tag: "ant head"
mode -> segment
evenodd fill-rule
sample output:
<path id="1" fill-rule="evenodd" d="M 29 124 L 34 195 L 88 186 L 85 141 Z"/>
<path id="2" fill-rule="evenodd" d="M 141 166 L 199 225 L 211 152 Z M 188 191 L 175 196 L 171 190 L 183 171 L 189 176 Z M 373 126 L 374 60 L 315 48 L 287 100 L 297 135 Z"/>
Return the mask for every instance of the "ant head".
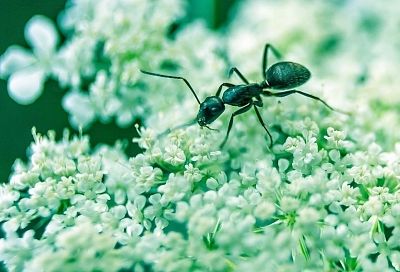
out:
<path id="1" fill-rule="evenodd" d="M 197 117 L 197 121 L 200 126 L 205 126 L 212 123 L 215 120 L 224 112 L 225 108 L 225 106 L 223 102 L 220 97 L 214 96 L 210 96 L 205 99 L 200 105 L 199 111 Z"/>

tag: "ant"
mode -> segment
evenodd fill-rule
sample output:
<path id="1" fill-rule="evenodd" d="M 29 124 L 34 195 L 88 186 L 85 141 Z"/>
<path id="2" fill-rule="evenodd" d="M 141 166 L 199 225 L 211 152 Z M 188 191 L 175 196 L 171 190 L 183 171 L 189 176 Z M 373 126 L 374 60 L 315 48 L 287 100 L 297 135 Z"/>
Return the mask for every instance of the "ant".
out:
<path id="1" fill-rule="evenodd" d="M 263 106 L 263 102 L 261 96 L 272 97 L 284 97 L 296 93 L 318 101 L 322 103 L 331 110 L 340 112 L 329 105 L 323 100 L 313 95 L 294 89 L 292 89 L 302 85 L 310 79 L 311 75 L 310 71 L 302 65 L 297 63 L 286 61 L 280 61 L 267 68 L 268 58 L 268 53 L 270 49 L 277 59 L 281 59 L 281 55 L 271 44 L 267 43 L 264 48 L 262 63 L 262 74 L 264 80 L 260 83 L 250 83 L 236 67 L 231 68 L 229 72 L 230 77 L 234 72 L 245 83 L 237 85 L 230 83 L 222 83 L 219 87 L 215 95 L 208 97 L 201 103 L 196 93 L 188 81 L 183 77 L 160 74 L 141 70 L 141 72 L 148 75 L 176 79 L 183 80 L 189 88 L 200 106 L 196 119 L 199 126 L 211 129 L 208 125 L 217 119 L 225 111 L 225 104 L 240 107 L 231 116 L 226 135 L 220 146 L 222 148 L 226 143 L 232 128 L 234 117 L 244 113 L 254 108 L 255 112 L 260 123 L 268 135 L 270 142 L 269 147 L 271 147 L 273 142 L 272 137 L 262 118 L 258 108 Z M 220 95 L 223 87 L 227 88 L 220 99 Z M 272 92 L 268 90 L 285 90 L 287 91 Z M 178 126 L 179 128 L 187 125 Z"/>

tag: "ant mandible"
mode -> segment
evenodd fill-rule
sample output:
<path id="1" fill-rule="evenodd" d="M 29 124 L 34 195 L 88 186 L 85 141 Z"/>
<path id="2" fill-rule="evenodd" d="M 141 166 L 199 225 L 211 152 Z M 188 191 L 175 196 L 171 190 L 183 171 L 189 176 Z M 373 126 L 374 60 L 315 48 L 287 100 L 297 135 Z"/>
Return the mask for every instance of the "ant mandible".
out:
<path id="1" fill-rule="evenodd" d="M 260 96 L 273 97 L 284 97 L 296 93 L 318 101 L 322 103 L 331 110 L 337 111 L 320 98 L 310 94 L 294 89 L 292 89 L 302 85 L 310 79 L 311 75 L 310 71 L 302 65 L 297 63 L 286 61 L 277 62 L 267 69 L 268 57 L 268 52 L 271 50 L 275 57 L 281 59 L 281 54 L 270 44 L 266 44 L 264 50 L 262 62 L 262 73 L 264 80 L 260 83 L 250 83 L 236 67 L 231 68 L 229 72 L 229 77 L 235 72 L 244 83 L 238 85 L 230 83 L 222 83 L 219 87 L 215 95 L 208 97 L 201 103 L 196 93 L 188 81 L 183 77 L 160 74 L 141 70 L 142 73 L 149 75 L 168 78 L 183 80 L 190 89 L 200 106 L 196 119 L 197 123 L 202 127 L 206 127 L 218 118 L 225 111 L 225 104 L 240 107 L 231 116 L 226 135 L 220 146 L 222 148 L 226 143 L 232 128 L 234 117 L 248 111 L 253 107 L 260 123 L 265 130 L 270 140 L 269 146 L 272 147 L 272 137 L 263 120 L 258 108 L 263 106 L 263 102 Z M 220 99 L 220 95 L 223 87 L 227 88 Z M 287 91 L 272 92 L 265 89 L 276 90 L 285 90 Z"/>

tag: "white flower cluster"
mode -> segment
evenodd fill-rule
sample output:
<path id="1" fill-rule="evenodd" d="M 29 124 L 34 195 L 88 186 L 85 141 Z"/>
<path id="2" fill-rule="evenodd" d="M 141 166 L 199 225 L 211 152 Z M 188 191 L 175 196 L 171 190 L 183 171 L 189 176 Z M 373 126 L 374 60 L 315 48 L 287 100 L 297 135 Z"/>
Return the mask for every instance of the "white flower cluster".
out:
<path id="1" fill-rule="evenodd" d="M 360 56 L 369 50 L 361 39 L 350 44 L 351 37 L 363 36 L 362 30 L 374 31 L 364 25 L 378 20 L 386 31 L 371 48 L 379 52 L 388 46 L 382 39 L 389 39 L 393 29 L 378 3 L 366 8 L 355 0 L 338 5 L 343 1 L 246 1 L 230 29 L 228 56 L 249 79 L 261 78 L 258 62 L 265 42 L 276 39 L 279 47 L 313 67 L 320 67 L 321 80 L 336 92 L 334 97 L 326 94 L 326 100 L 340 106 L 350 100 L 363 106 L 347 109 L 352 112 L 347 115 L 327 109 L 324 105 L 301 97 L 289 97 L 280 101 L 265 99 L 261 114 L 272 134 L 273 142 L 271 148 L 255 113 L 249 113 L 235 117 L 233 129 L 225 147 L 220 149 L 231 108 L 211 126 L 219 131 L 190 126 L 166 130 L 194 118 L 194 100 L 182 82 L 182 103 L 170 106 L 166 95 L 158 95 L 179 84 L 173 80 L 152 78 L 146 81 L 122 73 L 137 73 L 140 65 L 151 68 L 163 67 L 165 61 L 176 61 L 177 69 L 197 68 L 193 86 L 203 82 L 218 85 L 220 77 L 211 67 L 224 67 L 222 60 L 211 52 L 216 40 L 199 25 L 187 27 L 171 42 L 162 35 L 146 37 L 153 41 L 132 56 L 131 40 L 152 32 L 143 25 L 137 26 L 124 17 L 126 10 L 117 8 L 136 4 L 139 11 L 136 18 L 151 16 L 141 12 L 149 5 L 164 7 L 156 19 L 165 22 L 171 22 L 172 2 L 113 1 L 76 1 L 66 12 L 64 26 L 74 31 L 70 40 L 93 37 L 95 43 L 102 39 L 109 70 L 97 69 L 106 63 L 93 63 L 81 67 L 97 76 L 86 97 L 95 101 L 113 92 L 105 90 L 123 83 L 124 78 L 138 80 L 134 95 L 143 90 L 158 92 L 145 99 L 158 111 L 145 117 L 150 127 L 138 129 L 140 137 L 134 140 L 144 151 L 129 159 L 124 153 L 124 145 L 90 147 L 88 136 L 71 137 L 66 132 L 58 142 L 51 131 L 46 138 L 34 132 L 35 141 L 30 148 L 29 162 L 16 162 L 9 183 L 0 186 L 0 220 L 6 236 L 0 240 L 0 258 L 10 271 L 311 271 L 400 271 L 400 137 L 392 131 L 400 122 L 393 113 L 398 103 L 365 93 L 365 100 L 357 92 L 388 86 L 370 64 L 358 62 Z M 369 72 L 365 82 L 356 82 L 360 70 L 350 74 L 346 72 L 353 65 L 365 65 Z M 358 25 L 332 24 L 340 15 L 356 14 Z M 79 87 L 86 72 L 75 67 L 67 74 L 66 79 L 76 72 Z M 341 60 L 345 69 L 334 69 L 330 60 Z M 399 8 L 394 2 L 383 10 L 391 13 Z M 391 121 L 386 127 L 377 115 Z M 141 106 L 143 102 L 136 100 L 129 105 Z M 306 23 L 304 17 L 316 19 Z M 123 114 L 119 107 L 114 113 Z M 122 17 L 112 15 L 121 11 Z M 83 57 L 77 64 L 86 63 Z M 131 68 L 131 61 L 139 66 Z M 315 88 L 320 83 L 310 83 Z"/>
<path id="2" fill-rule="evenodd" d="M 205 29 L 201 23 L 194 23 L 175 34 L 170 34 L 174 25 L 183 15 L 183 4 L 181 0 L 166 0 L 158 1 L 134 0 L 70 1 L 60 19 L 60 26 L 67 38 L 65 43 L 58 47 L 59 36 L 53 22 L 42 16 L 35 16 L 27 24 L 25 31 L 26 40 L 32 46 L 32 52 L 18 46 L 11 46 L 0 59 L 0 77 L 9 78 L 8 85 L 9 95 L 20 104 L 28 104 L 34 102 L 41 94 L 46 77 L 52 77 L 69 90 L 63 101 L 63 106 L 70 115 L 70 122 L 76 127 L 86 127 L 94 121 L 109 122 L 114 119 L 119 126 L 125 127 L 132 124 L 136 118 L 143 118 L 152 111 L 158 112 L 166 109 L 171 104 L 190 94 L 185 86 L 147 77 L 140 73 L 139 69 L 177 74 L 181 74 L 185 71 L 192 71 L 194 83 L 207 82 L 206 89 L 218 84 L 225 63 L 218 55 L 218 38 Z M 160 94 L 160 88 L 169 86 Z M 203 72 L 209 70 L 214 73 Z M 160 101 L 159 96 L 165 98 Z"/>
<path id="3" fill-rule="evenodd" d="M 28 164 L 17 163 L 9 184 L 1 186 L 1 219 L 6 236 L 0 243 L 0 257 L 12 271 L 27 270 L 34 266 L 38 271 L 45 266 L 48 271 L 58 271 L 67 264 L 71 270 L 90 271 L 94 269 L 105 272 L 109 264 L 111 270 L 151 267 L 154 271 L 192 271 L 261 270 L 321 271 L 355 269 L 371 272 L 378 268 L 393 271 L 400 268 L 398 245 L 400 230 L 400 177 L 399 173 L 400 151 L 385 152 L 373 142 L 365 152 L 357 145 L 346 144 L 351 141 L 340 131 L 329 128 L 319 136 L 287 138 L 283 145 L 283 152 L 262 160 L 242 161 L 240 170 L 229 169 L 230 158 L 217 149 L 219 134 L 193 127 L 177 130 L 164 137 L 157 137 L 151 129 L 141 129 L 141 138 L 136 140 L 146 151 L 132 158 L 126 158 L 119 144 L 113 147 L 102 146 L 91 152 L 87 136 L 69 139 L 67 132 L 58 143 L 51 132 L 47 138 L 36 134 Z M 356 150 L 350 153 L 346 145 Z"/>

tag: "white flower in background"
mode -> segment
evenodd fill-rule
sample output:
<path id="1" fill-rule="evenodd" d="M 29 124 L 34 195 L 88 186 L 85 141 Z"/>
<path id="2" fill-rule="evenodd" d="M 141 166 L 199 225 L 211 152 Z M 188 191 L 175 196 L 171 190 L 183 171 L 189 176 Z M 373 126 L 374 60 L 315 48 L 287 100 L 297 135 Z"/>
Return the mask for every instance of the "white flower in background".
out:
<path id="1" fill-rule="evenodd" d="M 3 79 L 9 77 L 8 82 L 8 87 L 9 95 L 17 102 L 21 104 L 29 104 L 35 101 L 41 95 L 46 77 L 51 74 L 56 55 L 56 47 L 58 43 L 58 33 L 52 21 L 44 16 L 37 15 L 29 20 L 25 28 L 25 39 L 32 48 L 31 52 L 19 46 L 12 46 L 1 56 L 0 63 L 0 75 Z"/>
<path id="2" fill-rule="evenodd" d="M 67 39 L 60 47 L 56 48 L 58 37 L 53 24 L 49 20 L 39 16 L 33 17 L 26 27 L 26 37 L 33 47 L 33 54 L 26 50 L 16 46 L 11 47 L 2 57 L 1 64 L 2 77 L 10 76 L 9 83 L 10 96 L 19 103 L 26 104 L 33 102 L 41 94 L 45 77 L 50 76 L 56 79 L 67 91 L 62 103 L 65 110 L 69 113 L 71 124 L 77 128 L 85 128 L 97 120 L 105 123 L 114 122 L 121 127 L 128 127 L 138 117 L 146 121 L 149 112 L 162 112 L 169 109 L 170 105 L 191 95 L 186 86 L 180 82 L 142 75 L 140 69 L 171 74 L 177 74 L 188 77 L 194 86 L 198 86 L 199 94 L 205 90 L 207 94 L 215 92 L 225 68 L 225 62 L 217 52 L 221 44 L 219 37 L 207 30 L 204 24 L 194 23 L 184 27 L 172 35 L 171 27 L 184 13 L 182 0 L 163 0 L 156 3 L 143 0 L 93 1 L 70 1 L 60 18 L 60 26 Z M 197 50 L 192 49 L 195 44 Z"/>
<path id="3" fill-rule="evenodd" d="M 68 38 L 57 53 L 57 61 L 52 68 L 52 75 L 64 86 L 70 89 L 63 101 L 63 106 L 70 114 L 71 123 L 76 127 L 86 127 L 98 118 L 103 122 L 110 122 L 114 117 L 117 124 L 122 127 L 130 125 L 136 117 L 144 117 L 150 111 L 159 112 L 183 97 L 190 95 L 185 86 L 178 83 L 145 76 L 140 73 L 139 68 L 154 71 L 169 71 L 169 73 L 193 73 L 193 79 L 201 83 L 207 82 L 208 92 L 215 92 L 220 77 L 215 77 L 215 72 L 220 73 L 224 67 L 223 59 L 217 56 L 218 41 L 200 24 L 195 24 L 184 31 L 178 31 L 176 39 L 168 38 L 170 25 L 183 14 L 181 0 L 159 1 L 157 5 L 144 1 L 113 1 L 99 1 L 88 4 L 84 1 L 77 1 L 63 13 L 61 26 Z M 155 98 L 163 94 L 153 91 L 166 84 L 170 86 L 168 95 L 163 104 Z M 199 50 L 189 50 L 194 43 Z M 135 10 L 135 16 L 131 15 L 130 10 Z M 149 85 L 152 91 L 148 93 Z M 142 33 L 153 33 L 148 35 Z"/>
<path id="4" fill-rule="evenodd" d="M 67 96 L 65 96 L 62 102 L 63 106 L 66 111 L 70 112 L 70 123 L 75 127 L 79 127 L 83 125 L 90 125 L 94 120 L 96 112 L 93 108 L 90 100 L 87 95 L 77 91 L 69 93 Z"/>

